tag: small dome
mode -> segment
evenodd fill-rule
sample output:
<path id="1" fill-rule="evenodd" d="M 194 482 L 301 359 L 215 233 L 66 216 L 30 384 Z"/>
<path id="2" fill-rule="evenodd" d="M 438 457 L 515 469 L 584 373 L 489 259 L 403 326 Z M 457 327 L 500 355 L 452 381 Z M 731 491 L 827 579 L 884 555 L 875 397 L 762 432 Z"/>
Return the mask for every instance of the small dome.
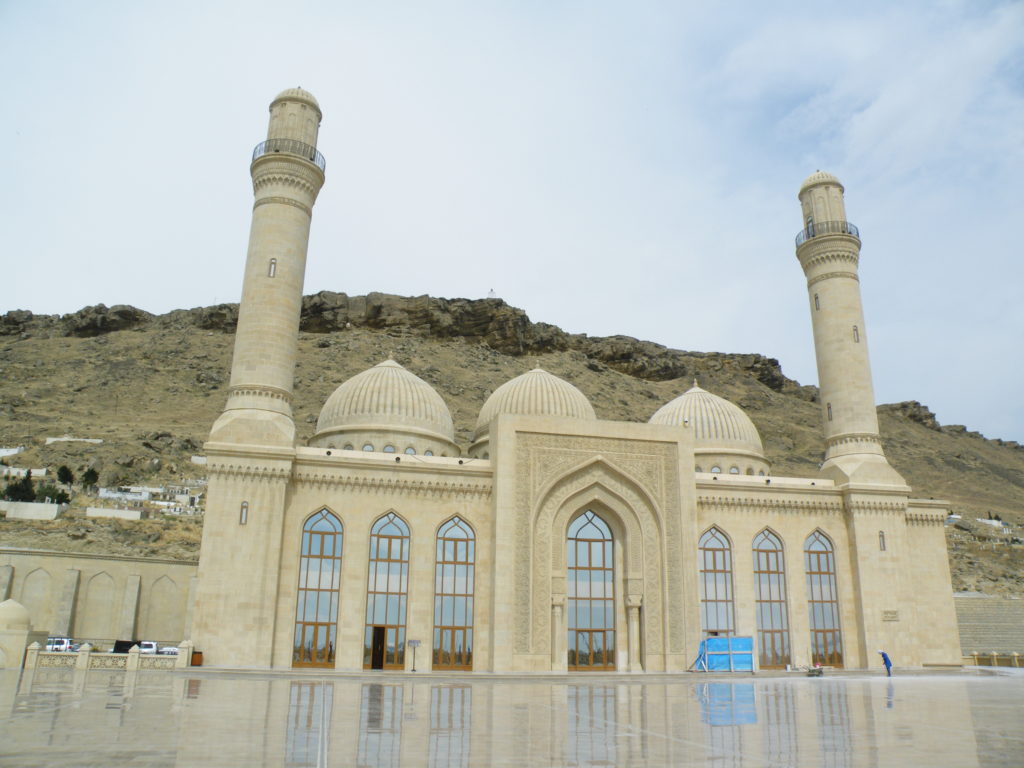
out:
<path id="1" fill-rule="evenodd" d="M 837 177 L 824 171 L 819 170 L 806 178 L 802 184 L 800 190 L 800 194 L 810 187 L 828 183 L 838 186 L 843 191 L 843 186 Z"/>
<path id="2" fill-rule="evenodd" d="M 474 439 L 479 440 L 488 433 L 491 421 L 501 414 L 534 415 L 575 418 L 586 420 L 596 420 L 596 415 L 592 406 L 584 394 L 571 383 L 538 368 L 521 375 L 498 387 L 490 396 L 481 410 L 477 421 Z"/>
<path id="3" fill-rule="evenodd" d="M 314 96 L 310 93 L 300 88 L 291 88 L 283 91 L 277 95 L 271 104 L 271 106 L 279 101 L 288 100 L 295 100 L 304 102 L 315 108 L 319 113 L 320 106 Z"/>
<path id="4" fill-rule="evenodd" d="M 454 432 L 452 416 L 445 402 L 431 386 L 393 360 L 387 360 L 353 377 L 338 387 L 322 408 L 311 444 L 327 446 L 327 438 L 343 433 L 396 433 L 422 436 L 454 447 Z"/>
<path id="5" fill-rule="evenodd" d="M 693 431 L 696 454 L 735 453 L 750 455 L 764 461 L 763 446 L 755 425 L 739 406 L 695 385 L 691 389 L 662 407 L 651 418 L 649 423 L 673 426 L 681 426 L 688 424 Z"/>
<path id="6" fill-rule="evenodd" d="M 0 629 L 31 629 L 30 618 L 29 612 L 24 606 L 12 599 L 8 599 L 0 603 Z"/>

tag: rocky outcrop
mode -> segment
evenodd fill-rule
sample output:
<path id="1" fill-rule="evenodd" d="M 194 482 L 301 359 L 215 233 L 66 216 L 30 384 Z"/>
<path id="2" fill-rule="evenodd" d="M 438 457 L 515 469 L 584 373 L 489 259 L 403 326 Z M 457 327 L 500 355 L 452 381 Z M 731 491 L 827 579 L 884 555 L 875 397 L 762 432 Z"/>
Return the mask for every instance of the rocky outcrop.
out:
<path id="1" fill-rule="evenodd" d="M 888 404 L 879 406 L 880 409 L 888 412 L 898 414 L 910 420 L 923 425 L 934 430 L 939 430 L 940 426 L 933 412 L 926 406 L 917 401 L 905 401 L 900 403 Z"/>
<path id="2" fill-rule="evenodd" d="M 102 304 L 93 306 L 87 307 L 74 313 L 62 316 L 61 321 L 67 336 L 92 337 L 116 331 L 128 330 L 143 326 L 155 316 L 129 305 L 115 305 L 109 308 Z"/>

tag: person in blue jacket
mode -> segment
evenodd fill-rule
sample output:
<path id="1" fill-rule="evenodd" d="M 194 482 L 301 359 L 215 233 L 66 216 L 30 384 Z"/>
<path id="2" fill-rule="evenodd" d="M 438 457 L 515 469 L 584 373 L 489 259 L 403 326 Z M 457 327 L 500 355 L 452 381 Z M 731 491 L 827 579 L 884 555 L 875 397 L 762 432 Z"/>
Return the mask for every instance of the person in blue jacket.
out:
<path id="1" fill-rule="evenodd" d="M 887 653 L 883 650 L 879 649 L 878 652 L 882 657 L 882 661 L 886 669 L 887 676 L 891 677 L 892 662 L 890 658 Z"/>

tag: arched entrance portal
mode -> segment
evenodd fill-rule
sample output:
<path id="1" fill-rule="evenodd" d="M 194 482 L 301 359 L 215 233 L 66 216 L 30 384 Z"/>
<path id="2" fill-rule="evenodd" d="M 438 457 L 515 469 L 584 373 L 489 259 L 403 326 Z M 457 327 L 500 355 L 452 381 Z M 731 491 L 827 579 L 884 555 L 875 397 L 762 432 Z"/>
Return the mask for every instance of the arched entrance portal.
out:
<path id="1" fill-rule="evenodd" d="M 570 523 L 567 536 L 567 556 L 568 668 L 572 670 L 604 670 L 615 669 L 615 628 L 613 538 L 608 524 L 592 511 L 587 510 Z"/>

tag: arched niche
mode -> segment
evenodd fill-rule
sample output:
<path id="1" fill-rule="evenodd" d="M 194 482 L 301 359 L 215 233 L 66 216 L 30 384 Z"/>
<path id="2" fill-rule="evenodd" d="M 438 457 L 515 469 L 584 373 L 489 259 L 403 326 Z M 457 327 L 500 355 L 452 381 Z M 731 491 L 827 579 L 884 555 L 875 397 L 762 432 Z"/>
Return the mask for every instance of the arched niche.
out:
<path id="1" fill-rule="evenodd" d="M 565 600 L 565 542 L 570 521 L 588 509 L 600 515 L 612 531 L 616 549 L 618 590 L 622 607 L 643 605 L 644 648 L 650 653 L 661 653 L 665 645 L 663 615 L 666 554 L 661 511 L 646 488 L 626 472 L 601 457 L 595 457 L 565 472 L 542 489 L 533 513 L 531 601 L 528 616 L 522 614 L 517 641 L 539 653 L 551 652 L 552 605 Z M 523 643 L 524 625 L 531 636 Z"/>

